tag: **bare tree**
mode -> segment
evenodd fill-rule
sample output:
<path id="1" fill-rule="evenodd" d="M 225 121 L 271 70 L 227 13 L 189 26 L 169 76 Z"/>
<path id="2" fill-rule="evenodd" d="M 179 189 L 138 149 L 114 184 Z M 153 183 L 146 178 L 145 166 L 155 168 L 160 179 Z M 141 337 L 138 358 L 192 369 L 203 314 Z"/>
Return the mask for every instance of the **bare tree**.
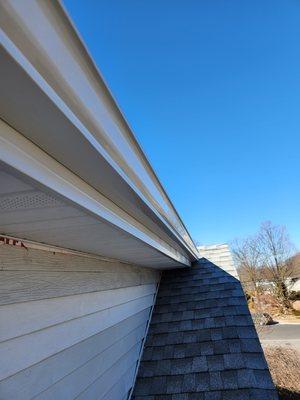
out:
<path id="1" fill-rule="evenodd" d="M 294 248 L 291 242 L 288 234 L 284 226 L 274 225 L 270 222 L 264 222 L 261 226 L 258 236 L 261 252 L 263 256 L 263 274 L 265 278 L 273 283 L 276 297 L 282 312 L 286 312 L 291 306 L 288 296 L 287 279 L 291 276 L 293 268 L 291 262 L 289 261 L 293 252 Z"/>
<path id="2" fill-rule="evenodd" d="M 261 266 L 261 261 L 262 257 L 258 237 L 257 235 L 248 237 L 242 240 L 237 240 L 233 242 L 231 246 L 235 263 L 237 267 L 238 273 L 242 284 L 246 292 L 250 293 L 253 292 L 258 307 L 261 313 L 262 311 L 262 305 L 260 299 L 261 288 L 260 283 L 262 279 L 260 270 Z"/>

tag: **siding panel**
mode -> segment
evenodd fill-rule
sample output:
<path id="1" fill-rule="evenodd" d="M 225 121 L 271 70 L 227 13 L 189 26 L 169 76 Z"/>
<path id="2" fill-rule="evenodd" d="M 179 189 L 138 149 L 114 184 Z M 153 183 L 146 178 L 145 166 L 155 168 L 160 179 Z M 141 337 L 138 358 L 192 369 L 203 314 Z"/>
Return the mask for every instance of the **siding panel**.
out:
<path id="1" fill-rule="evenodd" d="M 0 282 L 1 299 L 0 316 L 0 400 L 14 399 L 19 400 L 41 399 L 70 400 L 77 398 L 88 399 L 97 399 L 105 395 L 109 399 L 123 399 L 131 388 L 135 370 L 160 274 L 156 271 L 121 263 L 117 261 L 108 261 L 67 254 L 54 254 L 46 251 L 16 248 L 3 244 L 0 248 L 1 263 Z"/>
<path id="2" fill-rule="evenodd" d="M 0 247 L 1 261 L 1 269 L 5 270 L 24 271 L 41 271 L 72 272 L 76 271 L 83 272 L 109 272 L 113 273 L 120 272 L 132 272 L 141 273 L 145 271 L 149 273 L 153 272 L 155 276 L 155 272 L 147 268 L 143 268 L 114 260 L 101 259 L 100 257 L 89 257 L 75 254 L 45 251 L 31 248 L 27 250 L 21 247 L 15 247 L 6 245 Z"/>
<path id="3" fill-rule="evenodd" d="M 101 400 L 110 400 L 121 399 L 123 400 L 127 399 L 128 394 L 132 384 L 131 384 L 134 378 L 135 371 L 136 367 L 136 364 L 133 364 L 126 372 L 125 374 L 121 376 L 120 380 L 113 385 L 112 389 L 109 390 L 104 396 Z M 122 399 L 122 397 L 125 392 L 126 394 Z"/>
<path id="4" fill-rule="evenodd" d="M 148 308 L 121 322 L 75 345 L 70 347 L 63 351 L 55 354 L 48 358 L 4 380 L 0 384 L 0 398 L 19 400 L 28 400 L 45 390 L 87 362 L 95 356 L 97 352 L 101 353 L 106 349 L 138 327 L 146 325 L 149 315 L 149 308 Z"/>
<path id="5" fill-rule="evenodd" d="M 73 399 L 102 376 L 109 369 L 118 362 L 120 358 L 129 352 L 140 343 L 140 339 L 145 331 L 146 326 L 142 325 L 101 353 L 97 355 L 79 368 L 61 380 L 44 392 L 34 398 L 37 400 L 50 400 L 60 398 L 67 400 L 71 400 Z"/>
<path id="6" fill-rule="evenodd" d="M 93 335 L 116 324 L 125 319 L 151 306 L 153 302 L 153 295 L 149 295 L 139 299 L 123 304 L 89 315 L 69 321 L 10 340 L 0 343 L 0 359 L 7 361 L 0 364 L 0 380 L 12 375 L 25 368 L 44 359 Z"/>
<path id="7" fill-rule="evenodd" d="M 128 370 L 135 365 L 137 359 L 139 354 L 140 344 L 137 344 L 132 348 L 110 368 L 85 390 L 76 397 L 76 400 L 89 400 L 102 399 L 114 386 L 119 380 L 120 376 L 124 375 Z"/>
<path id="8" fill-rule="evenodd" d="M 0 326 L 0 342 L 40 330 L 54 325 L 101 311 L 155 293 L 156 287 L 155 283 L 148 285 L 142 285 L 107 291 L 89 293 L 80 295 L 70 296 L 22 303 L 12 304 L 0 307 L 0 320 L 6 322 Z"/>
<path id="9" fill-rule="evenodd" d="M 143 284 L 148 284 L 153 282 L 153 275 L 138 275 L 134 272 L 114 273 L 64 272 L 52 272 L 0 271 L 0 305 L 43 299 L 48 298 L 59 297 L 81 293 L 87 293 L 97 291 L 109 290 L 119 288 Z"/>
<path id="10" fill-rule="evenodd" d="M 83 293 L 87 293 L 146 284 L 156 283 L 158 278 L 158 272 L 152 269 L 143 268 L 116 261 L 105 261 L 105 259 L 91 258 L 70 254 L 55 253 L 51 252 L 32 249 L 27 250 L 23 248 L 6 245 L 0 245 L 0 305 L 67 296 Z"/>

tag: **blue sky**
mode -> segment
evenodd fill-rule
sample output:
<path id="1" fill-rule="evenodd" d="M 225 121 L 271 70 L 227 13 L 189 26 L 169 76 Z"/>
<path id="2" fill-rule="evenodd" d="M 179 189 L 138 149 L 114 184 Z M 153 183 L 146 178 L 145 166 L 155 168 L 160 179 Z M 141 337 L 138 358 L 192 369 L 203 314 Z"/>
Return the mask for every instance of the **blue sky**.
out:
<path id="1" fill-rule="evenodd" d="M 300 2 L 296 0 L 200 0 L 143 0 L 65 0 L 65 5 L 132 129 L 191 234 L 197 242 L 205 244 L 224 242 L 255 232 L 262 221 L 269 220 L 286 226 L 295 244 L 300 248 Z"/>

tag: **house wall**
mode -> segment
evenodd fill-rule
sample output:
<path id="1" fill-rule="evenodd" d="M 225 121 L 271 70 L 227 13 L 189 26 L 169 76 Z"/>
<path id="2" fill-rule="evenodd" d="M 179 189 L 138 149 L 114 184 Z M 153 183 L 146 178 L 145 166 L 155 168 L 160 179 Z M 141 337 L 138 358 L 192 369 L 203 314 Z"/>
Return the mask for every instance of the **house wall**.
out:
<path id="1" fill-rule="evenodd" d="M 290 291 L 300 291 L 300 278 L 294 278 L 292 281 L 291 278 L 288 282 L 288 287 Z"/>
<path id="2" fill-rule="evenodd" d="M 26 400 L 31 399 L 100 399 L 124 399 L 131 387 L 141 347 L 159 279 L 159 272 L 151 269 L 143 268 L 123 263 L 90 258 L 71 254 L 54 253 L 47 251 L 28 249 L 7 245 L 0 245 L 0 399 Z"/>

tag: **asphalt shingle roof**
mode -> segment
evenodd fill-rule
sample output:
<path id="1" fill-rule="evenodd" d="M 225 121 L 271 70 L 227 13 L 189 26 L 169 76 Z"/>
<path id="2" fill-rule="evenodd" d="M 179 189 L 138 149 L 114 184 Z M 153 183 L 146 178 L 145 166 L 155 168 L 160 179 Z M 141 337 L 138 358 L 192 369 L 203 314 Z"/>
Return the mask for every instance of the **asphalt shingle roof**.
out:
<path id="1" fill-rule="evenodd" d="M 162 278 L 139 369 L 133 396 L 135 400 L 263 400 L 273 400 L 278 399 L 247 305 L 241 286 L 238 280 L 207 260 L 202 259 L 191 268 L 163 272 Z"/>

